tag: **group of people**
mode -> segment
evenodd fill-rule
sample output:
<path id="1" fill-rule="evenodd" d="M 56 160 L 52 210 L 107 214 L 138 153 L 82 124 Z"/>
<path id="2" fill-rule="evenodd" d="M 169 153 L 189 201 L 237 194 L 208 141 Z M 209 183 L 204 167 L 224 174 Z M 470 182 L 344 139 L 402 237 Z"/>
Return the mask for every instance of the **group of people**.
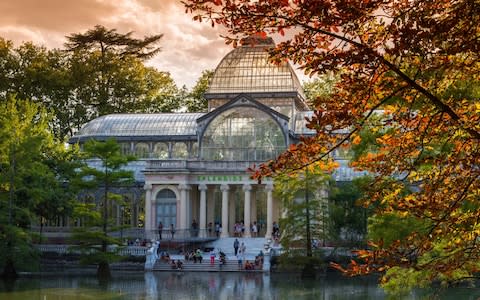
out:
<path id="1" fill-rule="evenodd" d="M 159 222 L 157 229 L 158 229 L 159 240 L 162 240 L 162 235 L 164 231 L 164 226 L 162 222 Z M 170 225 L 169 231 L 170 233 L 171 239 L 174 239 L 175 232 L 175 228 L 173 223 L 171 224 Z"/>
<path id="2" fill-rule="evenodd" d="M 237 237 L 243 237 L 245 232 L 245 225 L 243 221 L 239 221 L 241 222 L 236 222 L 233 227 L 234 236 Z M 260 230 L 259 226 L 255 220 L 251 225 L 250 223 L 250 232 L 252 237 L 257 237 Z"/>
<path id="3" fill-rule="evenodd" d="M 221 236 L 220 235 L 222 231 L 222 227 L 219 221 L 214 223 L 210 222 L 207 224 L 207 228 L 208 236 L 211 237 L 216 236 L 217 238 Z"/>
<path id="4" fill-rule="evenodd" d="M 209 237 L 213 236 L 220 237 L 222 230 L 220 222 L 214 222 L 216 223 L 209 222 L 207 226 L 207 231 Z M 234 236 L 237 237 L 243 237 L 245 230 L 245 225 L 243 221 L 235 223 L 233 228 Z M 254 221 L 250 226 L 251 237 L 257 237 L 261 229 L 262 225 Z M 195 219 L 192 221 L 191 228 L 191 235 L 194 237 L 198 236 L 199 226 Z M 280 235 L 279 226 L 276 222 L 273 222 L 273 231 L 272 233 L 274 238 L 279 238 Z M 164 226 L 162 222 L 159 222 L 158 227 L 158 232 L 159 240 L 162 240 L 162 235 L 164 232 Z M 169 231 L 171 239 L 174 239 L 175 231 L 174 224 L 170 224 Z"/>
<path id="5" fill-rule="evenodd" d="M 202 251 L 200 249 L 196 249 L 198 250 L 187 252 L 185 255 L 185 260 L 188 261 L 192 261 L 195 263 L 200 262 L 198 263 L 202 263 L 203 257 Z"/>

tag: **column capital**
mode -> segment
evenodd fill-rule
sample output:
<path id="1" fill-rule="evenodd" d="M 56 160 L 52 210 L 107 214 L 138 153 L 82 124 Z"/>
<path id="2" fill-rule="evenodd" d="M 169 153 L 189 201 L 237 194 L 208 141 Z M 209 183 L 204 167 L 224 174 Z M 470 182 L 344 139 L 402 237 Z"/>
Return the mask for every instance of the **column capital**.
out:
<path id="1" fill-rule="evenodd" d="M 230 188 L 228 184 L 223 184 L 220 186 L 220 190 L 223 192 L 228 191 Z"/>
<path id="2" fill-rule="evenodd" d="M 244 184 L 242 188 L 243 188 L 244 191 L 251 191 L 252 189 L 252 188 L 251 184 Z"/>
<path id="3" fill-rule="evenodd" d="M 271 183 L 269 183 L 265 185 L 265 189 L 268 193 L 269 192 L 273 191 L 273 184 Z"/>
<path id="4" fill-rule="evenodd" d="M 191 186 L 187 184 L 179 184 L 178 187 L 180 190 L 190 190 L 191 188 Z"/>
<path id="5" fill-rule="evenodd" d="M 202 191 L 206 191 L 208 188 L 206 184 L 199 184 L 198 186 L 198 190 Z"/>
<path id="6" fill-rule="evenodd" d="M 143 190 L 151 191 L 152 189 L 152 184 L 145 184 L 143 188 L 145 189 Z"/>

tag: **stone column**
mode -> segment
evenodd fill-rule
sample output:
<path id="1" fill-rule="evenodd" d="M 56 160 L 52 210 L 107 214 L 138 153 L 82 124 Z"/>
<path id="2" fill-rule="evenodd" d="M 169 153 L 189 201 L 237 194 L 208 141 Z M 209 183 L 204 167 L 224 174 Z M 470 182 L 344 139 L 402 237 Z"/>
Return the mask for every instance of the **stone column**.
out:
<path id="1" fill-rule="evenodd" d="M 228 203 L 228 194 L 229 188 L 228 184 L 223 184 L 219 187 L 222 192 L 222 230 L 221 237 L 227 237 L 229 236 L 228 231 L 228 224 L 229 226 L 228 219 Z"/>
<path id="2" fill-rule="evenodd" d="M 269 239 L 272 238 L 273 224 L 273 199 L 272 195 L 273 189 L 273 184 L 270 183 L 265 186 L 265 188 L 267 192 L 267 222 L 266 220 L 267 226 L 265 238 Z"/>
<path id="3" fill-rule="evenodd" d="M 249 238 L 251 237 L 251 232 L 250 228 L 251 220 L 251 192 L 252 188 L 250 184 L 245 184 L 243 185 L 244 195 L 244 220 L 245 228 L 244 237 Z"/>
<path id="4" fill-rule="evenodd" d="M 200 198 L 199 219 L 199 230 L 200 228 L 199 236 L 201 237 L 205 237 L 207 236 L 206 229 L 206 199 L 207 185 L 203 184 L 201 184 L 197 187 L 200 191 Z"/>
<path id="5" fill-rule="evenodd" d="M 187 193 L 190 188 L 191 187 L 185 184 L 180 184 L 178 188 L 179 188 L 180 192 L 180 220 L 179 224 L 181 232 L 178 233 L 182 236 L 185 236 L 185 232 L 186 232 L 188 228 L 187 223 Z"/>
<path id="6" fill-rule="evenodd" d="M 206 191 L 207 195 L 207 225 L 209 221 L 213 223 L 215 221 L 214 218 L 215 196 L 215 191 L 213 190 L 208 190 Z M 213 227 L 212 230 L 214 230 Z"/>
<path id="7" fill-rule="evenodd" d="M 145 192 L 146 190 L 145 199 L 145 231 L 147 238 L 152 229 L 152 209 L 151 205 L 152 201 L 151 202 L 152 192 L 152 185 L 150 184 L 145 184 L 144 187 Z"/>

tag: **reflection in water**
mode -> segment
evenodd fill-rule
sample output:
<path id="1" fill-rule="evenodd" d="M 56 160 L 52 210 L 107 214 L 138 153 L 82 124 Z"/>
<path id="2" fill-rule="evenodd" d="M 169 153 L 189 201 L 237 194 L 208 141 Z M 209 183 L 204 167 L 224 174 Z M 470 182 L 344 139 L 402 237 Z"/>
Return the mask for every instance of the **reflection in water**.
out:
<path id="1" fill-rule="evenodd" d="M 200 272 L 196 273 L 178 272 L 139 272 L 135 273 L 113 273 L 113 279 L 103 286 L 99 283 L 94 274 L 84 273 L 70 274 L 66 273 L 32 278 L 21 278 L 15 282 L 12 288 L 14 292 L 7 292 L 7 288 L 4 283 L 0 281 L 0 300 L 29 299 L 60 299 L 64 300 L 73 299 L 132 299 L 136 300 L 173 299 L 177 300 L 184 299 L 291 299 L 299 300 L 308 299 L 322 300 L 341 299 L 355 300 L 366 299 L 385 299 L 384 292 L 377 287 L 375 278 L 348 278 L 332 275 L 314 280 L 302 280 L 297 276 L 291 275 L 247 273 L 234 273 Z M 439 295 L 438 299 L 477 299 L 480 295 L 479 289 L 458 288 L 445 291 Z M 422 299 L 426 292 L 417 292 L 404 299 Z"/>

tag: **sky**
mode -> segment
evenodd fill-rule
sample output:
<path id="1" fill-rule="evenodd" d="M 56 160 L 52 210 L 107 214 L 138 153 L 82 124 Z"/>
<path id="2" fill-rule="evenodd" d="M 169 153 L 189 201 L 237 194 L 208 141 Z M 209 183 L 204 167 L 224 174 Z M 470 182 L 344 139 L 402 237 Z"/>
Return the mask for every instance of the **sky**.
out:
<path id="1" fill-rule="evenodd" d="M 179 0 L 0 0 L 0 36 L 13 42 L 17 46 L 26 41 L 49 48 L 62 48 L 66 40 L 65 36 L 74 33 L 83 33 L 97 25 L 102 25 L 110 29 L 115 29 L 120 33 L 125 33 L 133 31 L 133 37 L 140 38 L 149 35 L 164 34 L 159 46 L 163 49 L 157 56 L 146 63 L 162 71 L 168 71 L 179 87 L 185 85 L 189 88 L 193 86 L 203 70 L 214 69 L 220 61 L 232 48 L 226 45 L 220 36 L 221 28 L 212 28 L 209 24 L 192 21 L 192 15 L 187 15 L 183 6 Z"/>

